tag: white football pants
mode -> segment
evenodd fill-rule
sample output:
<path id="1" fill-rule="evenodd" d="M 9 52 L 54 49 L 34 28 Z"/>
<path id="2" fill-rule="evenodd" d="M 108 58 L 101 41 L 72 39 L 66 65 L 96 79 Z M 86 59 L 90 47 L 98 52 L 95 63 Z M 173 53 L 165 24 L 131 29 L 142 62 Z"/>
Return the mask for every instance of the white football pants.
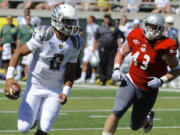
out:
<path id="1" fill-rule="evenodd" d="M 60 110 L 61 104 L 58 102 L 59 98 L 59 94 L 53 91 L 40 89 L 36 89 L 31 87 L 29 91 L 26 92 L 23 98 L 19 109 L 18 118 L 18 128 L 19 132 L 27 133 L 32 127 L 37 119 L 38 121 L 38 129 L 39 129 L 47 133 L 51 130 L 50 129 L 52 126 L 57 117 Z"/>

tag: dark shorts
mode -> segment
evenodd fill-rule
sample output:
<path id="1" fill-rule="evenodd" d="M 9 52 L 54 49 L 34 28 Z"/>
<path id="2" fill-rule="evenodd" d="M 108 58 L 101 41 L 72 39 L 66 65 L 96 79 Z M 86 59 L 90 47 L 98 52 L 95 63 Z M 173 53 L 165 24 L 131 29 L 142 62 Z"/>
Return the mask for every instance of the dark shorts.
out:
<path id="1" fill-rule="evenodd" d="M 135 129 L 139 129 L 140 128 L 148 113 L 149 113 L 153 106 L 156 100 L 158 93 L 158 91 L 156 90 L 149 92 L 141 90 L 134 86 L 131 82 L 126 76 L 125 78 L 122 82 L 116 95 L 113 111 L 114 114 L 120 117 L 124 116 L 123 115 L 131 105 L 133 105 L 131 117 L 131 128 Z"/>

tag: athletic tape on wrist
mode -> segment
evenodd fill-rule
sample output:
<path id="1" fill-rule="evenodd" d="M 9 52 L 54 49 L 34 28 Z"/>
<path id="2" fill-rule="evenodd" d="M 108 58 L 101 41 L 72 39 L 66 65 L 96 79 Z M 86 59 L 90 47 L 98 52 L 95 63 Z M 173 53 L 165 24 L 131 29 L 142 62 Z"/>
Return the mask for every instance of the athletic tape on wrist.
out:
<path id="1" fill-rule="evenodd" d="M 168 80 L 167 76 L 163 76 L 160 78 L 163 82 L 164 83 L 168 82 Z"/>
<path id="2" fill-rule="evenodd" d="M 64 85 L 63 92 L 61 92 L 67 96 L 69 96 L 69 95 L 71 88 L 71 87 L 66 85 L 65 87 Z"/>
<path id="3" fill-rule="evenodd" d="M 6 79 L 13 78 L 14 77 L 15 67 L 11 66 L 9 67 L 8 68 L 6 75 Z"/>
<path id="4" fill-rule="evenodd" d="M 114 69 L 117 68 L 121 69 L 120 68 L 120 64 L 114 64 Z"/>

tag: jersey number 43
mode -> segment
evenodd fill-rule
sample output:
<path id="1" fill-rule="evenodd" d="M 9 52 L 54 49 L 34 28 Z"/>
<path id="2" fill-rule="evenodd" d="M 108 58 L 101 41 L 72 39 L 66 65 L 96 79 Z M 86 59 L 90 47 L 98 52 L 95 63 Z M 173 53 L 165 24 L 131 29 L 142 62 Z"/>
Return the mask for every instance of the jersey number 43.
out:
<path id="1" fill-rule="evenodd" d="M 146 54 L 144 54 L 143 58 L 145 59 L 141 62 L 143 63 L 138 63 L 138 61 L 137 60 L 140 54 L 140 53 L 138 50 L 132 57 L 132 59 L 134 63 L 135 66 L 142 65 L 139 67 L 143 70 L 146 70 L 148 67 L 148 65 L 150 61 L 150 56 Z"/>

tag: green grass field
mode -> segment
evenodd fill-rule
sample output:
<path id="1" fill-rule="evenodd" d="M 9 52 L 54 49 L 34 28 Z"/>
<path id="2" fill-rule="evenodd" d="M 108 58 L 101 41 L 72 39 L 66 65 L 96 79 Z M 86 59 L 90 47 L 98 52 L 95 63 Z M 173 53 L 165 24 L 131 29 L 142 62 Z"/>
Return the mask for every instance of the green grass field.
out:
<path id="1" fill-rule="evenodd" d="M 101 135 L 103 129 L 104 123 L 107 117 L 111 112 L 113 106 L 114 98 L 116 91 L 115 89 L 100 89 L 97 85 L 97 89 L 86 88 L 76 87 L 72 89 L 71 94 L 68 100 L 67 104 L 62 107 L 58 118 L 52 128 L 52 130 L 48 135 Z M 151 132 L 147 133 L 147 135 L 180 135 L 180 92 L 160 92 L 156 103 L 153 109 L 155 112 L 154 127 Z M 1 93 L 0 96 L 0 135 L 21 135 L 17 131 L 16 127 L 17 119 L 17 113 L 21 98 L 15 101 L 9 100 Z M 130 130 L 129 125 L 130 118 L 131 108 L 130 108 L 120 121 L 118 127 L 118 129 L 115 135 L 141 135 L 145 134 L 142 130 L 134 131 Z M 33 130 L 28 133 L 28 135 L 33 135 L 35 130 Z M 0 85 L 0 89 L 2 89 L 3 85 Z"/>

